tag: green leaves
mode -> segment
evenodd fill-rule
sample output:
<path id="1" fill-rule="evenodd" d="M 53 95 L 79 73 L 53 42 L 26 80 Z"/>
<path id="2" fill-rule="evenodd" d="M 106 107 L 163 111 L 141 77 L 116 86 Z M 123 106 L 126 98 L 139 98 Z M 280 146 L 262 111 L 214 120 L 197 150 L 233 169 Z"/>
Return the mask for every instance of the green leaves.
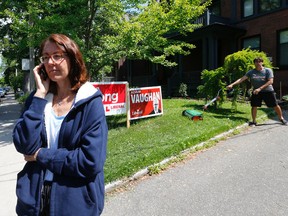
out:
<path id="1" fill-rule="evenodd" d="M 0 14 L 1 18 L 9 18 L 13 23 L 7 24 L 0 29 L 0 41 L 7 36 L 9 43 L 4 47 L 5 51 L 3 54 L 6 58 L 12 60 L 16 55 L 19 60 L 28 54 L 29 47 L 35 47 L 36 51 L 42 40 L 52 33 L 63 33 L 72 37 L 79 45 L 85 58 L 89 70 L 93 77 L 97 78 L 99 74 L 104 74 L 110 72 L 113 65 L 120 59 L 145 60 L 171 67 L 177 65 L 173 61 L 171 57 L 177 54 L 188 54 L 190 49 L 194 49 L 194 46 L 185 42 L 176 39 L 174 35 L 184 35 L 198 27 L 198 25 L 193 23 L 204 11 L 211 1 L 208 1 L 204 3 L 200 0 L 184 0 L 164 1 L 158 2 L 154 0 L 149 1 L 141 0 L 105 0 L 101 1 L 87 0 L 69 0 L 50 1 L 48 0 L 6 1 L 0 3 L 0 11 L 5 11 Z"/>
<path id="2" fill-rule="evenodd" d="M 228 75 L 231 75 L 231 79 L 235 80 L 243 76 L 248 71 L 254 68 L 255 67 L 253 62 L 254 58 L 258 57 L 262 57 L 265 63 L 266 67 L 268 67 L 272 68 L 272 65 L 270 61 L 264 52 L 261 52 L 257 50 L 252 50 L 249 48 L 247 48 L 229 55 L 225 58 L 224 62 L 224 66 L 225 70 Z"/>

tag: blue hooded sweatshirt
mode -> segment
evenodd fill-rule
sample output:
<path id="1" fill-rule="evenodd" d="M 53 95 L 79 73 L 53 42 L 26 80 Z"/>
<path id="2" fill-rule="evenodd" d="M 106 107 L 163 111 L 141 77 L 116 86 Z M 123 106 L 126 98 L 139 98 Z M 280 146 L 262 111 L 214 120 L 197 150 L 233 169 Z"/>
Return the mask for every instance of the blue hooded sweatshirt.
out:
<path id="1" fill-rule="evenodd" d="M 48 169 L 54 174 L 51 191 L 50 208 L 50 216 L 77 216 L 81 215 L 90 216 L 97 216 L 101 214 L 104 206 L 104 197 L 105 189 L 103 168 L 106 158 L 106 151 L 108 131 L 106 121 L 102 100 L 102 93 L 88 82 L 81 86 L 76 95 L 74 105 L 64 119 L 60 129 L 59 136 L 58 149 L 47 149 L 47 136 L 45 126 L 45 105 L 52 102 L 53 94 L 47 94 L 45 99 L 33 97 L 33 92 L 27 100 L 24 111 L 17 122 L 13 131 L 13 138 L 14 144 L 18 152 L 22 154 L 31 155 L 35 153 L 37 149 L 42 148 L 39 152 L 36 162 L 27 162 L 22 171 L 18 172 L 16 189 L 17 199 L 16 213 L 21 216 L 38 216 L 40 208 L 41 192 L 43 186 L 45 170 Z"/>

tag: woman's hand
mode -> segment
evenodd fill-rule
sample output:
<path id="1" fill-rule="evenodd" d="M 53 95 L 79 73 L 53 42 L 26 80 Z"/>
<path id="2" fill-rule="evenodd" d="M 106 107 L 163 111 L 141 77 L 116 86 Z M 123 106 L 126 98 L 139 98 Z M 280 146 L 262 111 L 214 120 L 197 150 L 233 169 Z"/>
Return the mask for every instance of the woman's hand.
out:
<path id="1" fill-rule="evenodd" d="M 233 87 L 233 85 L 231 84 L 226 87 L 228 89 L 226 90 L 231 90 Z"/>
<path id="2" fill-rule="evenodd" d="M 36 161 L 37 160 L 37 156 L 39 152 L 41 149 L 40 147 L 33 155 L 24 155 L 24 160 L 28 162 L 28 161 L 33 162 L 31 161 Z"/>
<path id="3" fill-rule="evenodd" d="M 50 80 L 48 76 L 46 80 L 44 80 L 42 76 L 41 78 L 40 72 L 41 68 L 45 66 L 43 64 L 39 64 L 41 65 L 38 65 L 33 69 L 35 81 L 36 83 L 36 91 L 35 96 L 37 97 L 44 98 L 48 92 L 50 83 Z"/>

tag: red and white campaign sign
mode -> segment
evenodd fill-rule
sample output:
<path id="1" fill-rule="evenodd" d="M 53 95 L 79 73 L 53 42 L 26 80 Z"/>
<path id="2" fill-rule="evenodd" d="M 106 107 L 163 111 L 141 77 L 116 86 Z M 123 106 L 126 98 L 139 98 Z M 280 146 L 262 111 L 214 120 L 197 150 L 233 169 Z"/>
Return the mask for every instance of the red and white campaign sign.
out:
<path id="1" fill-rule="evenodd" d="M 156 86 L 156 87 L 134 88 L 129 90 L 130 96 L 129 94 L 130 102 L 130 118 L 131 120 L 141 118 L 151 117 L 153 116 L 162 115 L 163 113 L 162 95 L 161 90 L 161 86 Z"/>
<path id="2" fill-rule="evenodd" d="M 107 116 L 119 114 L 125 114 L 127 109 L 127 100 L 128 82 L 94 82 L 92 83 L 94 87 L 99 88 L 103 95 L 102 99 L 105 111 L 105 115 Z"/>

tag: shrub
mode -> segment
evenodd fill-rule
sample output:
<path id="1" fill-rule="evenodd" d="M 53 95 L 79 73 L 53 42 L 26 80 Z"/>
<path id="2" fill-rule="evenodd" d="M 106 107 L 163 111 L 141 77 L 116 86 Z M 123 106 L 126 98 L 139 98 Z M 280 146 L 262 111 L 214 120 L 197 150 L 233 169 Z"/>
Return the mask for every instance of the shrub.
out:
<path id="1" fill-rule="evenodd" d="M 21 96 L 22 95 L 16 94 L 15 96 L 15 100 L 16 98 L 18 102 L 22 104 L 25 103 L 26 100 L 29 95 L 29 93 L 25 93 L 25 94 Z"/>
<path id="2" fill-rule="evenodd" d="M 187 84 L 183 83 L 181 83 L 179 87 L 179 88 L 178 92 L 181 97 L 187 97 L 188 96 L 187 91 Z"/>
<path id="3" fill-rule="evenodd" d="M 225 88 L 226 83 L 224 82 L 223 81 L 225 77 L 224 75 L 224 71 L 222 67 L 221 67 L 214 70 L 203 70 L 201 74 L 201 78 L 204 84 L 199 86 L 198 87 L 198 96 L 206 99 L 206 101 L 211 99 L 215 97 L 217 94 L 219 90 L 223 90 L 219 92 L 223 92 L 223 91 Z M 222 93 L 218 96 L 220 96 L 220 105 L 223 101 L 223 95 Z"/>

